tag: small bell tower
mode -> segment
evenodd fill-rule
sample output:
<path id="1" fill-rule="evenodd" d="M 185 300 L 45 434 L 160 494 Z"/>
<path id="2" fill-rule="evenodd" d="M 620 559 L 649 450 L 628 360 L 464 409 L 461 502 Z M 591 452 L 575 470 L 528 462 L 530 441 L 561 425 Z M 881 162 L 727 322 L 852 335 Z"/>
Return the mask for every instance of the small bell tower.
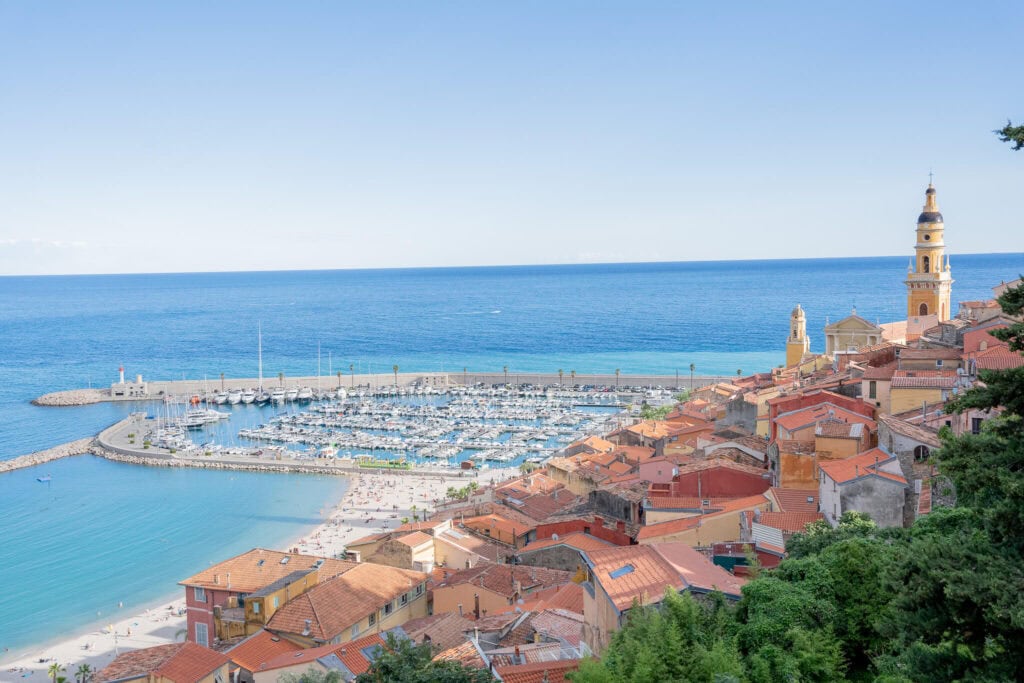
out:
<path id="1" fill-rule="evenodd" d="M 806 317 L 802 307 L 798 304 L 791 313 L 790 320 L 790 331 L 786 346 L 786 367 L 792 367 L 798 364 L 809 351 L 810 341 L 806 334 Z"/>
<path id="2" fill-rule="evenodd" d="M 926 202 L 918 219 L 914 262 L 909 265 L 907 279 L 907 318 L 936 314 L 941 322 L 951 317 L 950 307 L 952 279 L 949 258 L 945 254 L 943 215 L 939 212 L 934 185 L 930 182 L 926 191 Z"/>

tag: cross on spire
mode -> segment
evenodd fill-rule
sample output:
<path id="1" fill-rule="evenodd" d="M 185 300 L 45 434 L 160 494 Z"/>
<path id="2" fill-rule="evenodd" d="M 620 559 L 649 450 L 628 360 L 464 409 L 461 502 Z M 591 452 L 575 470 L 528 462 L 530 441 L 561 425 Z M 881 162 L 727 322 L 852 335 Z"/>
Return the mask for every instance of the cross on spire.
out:
<path id="1" fill-rule="evenodd" d="M 929 171 L 929 185 L 932 185 L 933 177 L 933 173 L 931 169 Z"/>

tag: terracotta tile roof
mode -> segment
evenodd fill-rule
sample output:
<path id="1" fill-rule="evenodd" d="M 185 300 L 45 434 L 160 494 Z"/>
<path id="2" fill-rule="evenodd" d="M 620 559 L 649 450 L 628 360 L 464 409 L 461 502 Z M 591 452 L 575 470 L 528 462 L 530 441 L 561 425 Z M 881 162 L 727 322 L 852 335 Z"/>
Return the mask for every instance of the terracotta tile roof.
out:
<path id="1" fill-rule="evenodd" d="M 861 439 L 864 435 L 864 424 L 860 423 L 850 423 L 830 420 L 826 420 L 818 423 L 815 429 L 815 435 L 827 438 L 842 438 Z"/>
<path id="2" fill-rule="evenodd" d="M 861 379 L 868 380 L 875 380 L 888 381 L 892 378 L 897 369 L 897 363 L 895 361 L 879 366 L 870 366 L 865 369 Z"/>
<path id="3" fill-rule="evenodd" d="M 1009 350 L 1008 346 L 997 346 L 988 349 L 977 354 L 974 359 L 978 369 L 989 370 L 1005 370 L 1012 369 L 1024 366 L 1024 357 L 1019 353 Z"/>
<path id="4" fill-rule="evenodd" d="M 330 668 L 329 663 L 332 656 L 353 674 L 358 675 L 368 670 L 373 658 L 374 652 L 385 645 L 386 641 L 378 634 L 371 635 L 341 644 L 329 644 L 314 648 L 306 649 L 282 655 L 264 663 L 260 671 L 270 671 L 282 668 L 308 664 L 320 660 Z"/>
<path id="5" fill-rule="evenodd" d="M 813 513 L 818 511 L 818 491 L 776 487 L 771 487 L 767 494 L 776 504 L 777 512 L 802 513 Z"/>
<path id="6" fill-rule="evenodd" d="M 323 562 L 319 572 L 320 581 L 343 573 L 355 567 L 357 563 L 308 555 L 294 554 L 259 548 L 255 549 L 214 565 L 190 577 L 179 582 L 179 585 L 192 586 L 243 593 L 252 593 L 297 571 L 313 568 L 316 563 Z"/>
<path id="7" fill-rule="evenodd" d="M 648 461 L 655 456 L 655 449 L 650 447 L 642 446 L 617 446 L 613 452 L 615 456 L 624 458 L 628 462 L 639 463 Z"/>
<path id="8" fill-rule="evenodd" d="M 582 443 L 587 446 L 594 449 L 599 452 L 605 452 L 615 449 L 615 444 L 600 437 L 596 436 L 591 436 L 583 439 Z"/>
<path id="9" fill-rule="evenodd" d="M 777 439 L 776 443 L 779 449 L 780 453 L 792 455 L 813 455 L 816 451 L 816 442 L 813 440 Z"/>
<path id="10" fill-rule="evenodd" d="M 518 643 L 519 656 L 516 658 L 516 647 L 512 645 L 505 646 L 489 651 L 488 656 L 493 667 L 513 666 L 518 664 L 543 663 L 549 663 L 555 661 L 559 661 L 564 649 L 562 644 L 557 642 L 546 642 L 534 643 Z M 576 656 L 576 652 L 572 650 L 572 656 Z"/>
<path id="11" fill-rule="evenodd" d="M 712 508 L 723 504 L 730 499 L 722 498 L 707 498 L 703 499 L 692 496 L 677 496 L 655 495 L 653 489 L 646 508 L 652 510 L 699 510 L 705 508 Z M 708 501 L 708 505 L 704 505 L 704 501 Z"/>
<path id="12" fill-rule="evenodd" d="M 268 629 L 275 632 L 300 634 L 306 629 L 305 621 L 310 620 L 310 637 L 323 641 L 330 640 L 355 623 L 402 594 L 413 590 L 416 585 L 425 582 L 427 577 L 424 573 L 382 565 L 364 563 L 290 600 L 272 616 L 267 625 Z"/>
<path id="13" fill-rule="evenodd" d="M 614 545 L 614 544 L 583 532 L 574 532 L 554 539 L 554 537 L 530 543 L 520 550 L 520 553 L 526 553 L 542 549 L 560 545 L 568 546 L 578 550 L 593 550 L 605 548 Z"/>
<path id="14" fill-rule="evenodd" d="M 190 642 L 161 645 L 132 651 L 120 655 L 90 679 L 96 683 L 105 683 L 126 678 L 141 677 L 151 674 L 175 683 L 196 683 L 230 661 L 228 656 Z"/>
<path id="15" fill-rule="evenodd" d="M 674 434 L 680 431 L 678 425 L 663 421 L 657 420 L 643 420 L 640 422 L 626 427 L 626 430 L 638 435 L 649 438 L 658 439 L 665 438 Z"/>
<path id="16" fill-rule="evenodd" d="M 818 466 L 821 471 L 838 484 L 845 484 L 867 476 L 876 476 L 908 486 L 904 476 L 882 471 L 881 466 L 896 459 L 895 457 L 878 448 L 876 448 L 846 459 L 819 462 Z"/>
<path id="17" fill-rule="evenodd" d="M 637 541 L 646 540 L 653 538 L 658 538 L 666 536 L 696 528 L 700 525 L 700 515 L 662 522 L 645 526 L 641 528 L 636 537 Z"/>
<path id="18" fill-rule="evenodd" d="M 301 650 L 300 646 L 264 630 L 260 630 L 255 634 L 243 640 L 226 652 L 234 663 L 251 672 L 259 670 L 260 666 L 278 656 Z"/>
<path id="19" fill-rule="evenodd" d="M 479 563 L 476 567 L 461 570 L 447 577 L 444 583 L 434 590 L 440 590 L 447 586 L 461 585 L 466 583 L 482 587 L 500 595 L 511 598 L 515 595 L 515 581 L 520 582 L 523 595 L 541 588 L 562 585 L 571 581 L 573 574 L 569 572 L 541 567 L 534 567 L 523 565 L 493 564 L 495 563 Z"/>
<path id="20" fill-rule="evenodd" d="M 775 420 L 775 424 L 790 432 L 804 428 L 826 419 L 834 418 L 849 422 L 865 424 L 871 430 L 875 430 L 875 422 L 867 417 L 845 409 L 837 405 L 827 402 L 778 415 Z"/>
<path id="21" fill-rule="evenodd" d="M 497 562 L 500 557 L 510 549 L 500 547 L 496 542 L 487 541 L 463 530 L 450 529 L 435 535 L 437 542 L 446 543 L 477 555 L 493 562 Z"/>
<path id="22" fill-rule="evenodd" d="M 475 517 L 464 518 L 461 523 L 467 528 L 482 532 L 491 531 L 491 536 L 496 538 L 499 533 L 510 538 L 522 536 L 527 534 L 536 527 L 536 523 L 526 524 L 514 521 L 494 513 Z"/>
<path id="23" fill-rule="evenodd" d="M 901 351 L 899 356 L 900 361 L 911 360 L 959 360 L 960 356 L 960 352 L 956 349 L 948 348 L 906 348 Z"/>
<path id="24" fill-rule="evenodd" d="M 815 512 L 814 513 L 802 512 L 762 512 L 756 521 L 763 525 L 781 530 L 785 532 L 802 532 L 807 524 L 824 518 L 823 514 Z"/>
<path id="25" fill-rule="evenodd" d="M 593 552 L 588 555 L 594 578 L 601 586 L 618 611 L 629 609 L 636 598 L 646 605 L 660 602 L 667 587 L 677 590 L 689 588 L 701 591 L 719 590 L 728 595 L 738 596 L 744 581 L 730 574 L 684 543 L 661 543 L 649 545 L 628 546 Z"/>
<path id="26" fill-rule="evenodd" d="M 578 669 L 580 660 L 558 660 L 496 667 L 495 672 L 507 683 L 567 683 L 566 674 Z"/>
<path id="27" fill-rule="evenodd" d="M 550 493 L 540 493 L 531 495 L 522 499 L 509 497 L 505 499 L 505 504 L 509 507 L 520 512 L 536 522 L 541 522 L 564 509 L 578 504 L 581 499 L 564 487 Z"/>
<path id="28" fill-rule="evenodd" d="M 742 464 L 725 457 L 719 457 L 716 450 L 711 458 L 679 466 L 679 476 L 695 472 L 722 468 L 759 476 L 764 475 L 766 471 L 763 467 Z"/>
<path id="29" fill-rule="evenodd" d="M 510 629 L 507 634 L 500 639 L 499 643 L 503 648 L 507 648 L 517 646 L 522 646 L 529 643 L 533 643 L 534 639 L 535 631 L 529 620 L 529 615 L 524 613 L 524 618 Z M 492 657 L 492 664 L 497 664 Z"/>
<path id="30" fill-rule="evenodd" d="M 522 614 L 513 610 L 500 612 L 483 616 L 475 621 L 472 628 L 482 633 L 490 633 L 501 632 L 509 628 L 518 620 L 522 617 Z"/>
<path id="31" fill-rule="evenodd" d="M 346 543 L 346 548 L 353 548 L 362 545 L 366 545 L 378 542 L 378 541 L 389 540 L 393 534 L 393 532 L 384 532 L 382 533 L 377 533 L 364 536 Z"/>
<path id="32" fill-rule="evenodd" d="M 728 515 L 748 509 L 765 507 L 770 503 L 763 493 L 752 496 L 727 500 L 712 507 L 705 508 L 706 512 L 704 514 L 647 525 L 641 528 L 636 536 L 637 541 L 650 540 L 689 530 L 700 526 L 704 520 L 724 515 Z"/>
<path id="33" fill-rule="evenodd" d="M 895 389 L 904 388 L 925 388 L 950 389 L 956 386 L 958 379 L 955 372 L 933 371 L 897 371 L 892 380 L 891 387 Z"/>
<path id="34" fill-rule="evenodd" d="M 425 543 L 433 543 L 433 537 L 420 531 L 415 531 L 397 539 L 397 541 L 412 548 L 417 547 Z"/>
<path id="35" fill-rule="evenodd" d="M 912 424 L 906 421 L 890 415 L 881 415 L 878 421 L 888 427 L 891 431 L 915 440 L 932 448 L 939 448 L 941 445 L 936 431 L 917 425 Z M 920 412 L 919 408 L 914 411 Z"/>
<path id="36" fill-rule="evenodd" d="M 437 520 L 427 520 L 425 521 L 408 522 L 397 527 L 393 530 L 393 533 L 410 533 L 414 531 L 424 531 L 433 530 L 443 523 Z"/>
<path id="37" fill-rule="evenodd" d="M 546 637 L 553 638 L 558 638 L 578 647 L 581 639 L 584 620 L 583 614 L 558 608 L 554 609 L 546 609 L 533 615 L 529 620 L 533 630 Z"/>
<path id="38" fill-rule="evenodd" d="M 466 641 L 465 632 L 473 629 L 473 621 L 455 612 L 447 612 L 414 619 L 406 622 L 402 625 L 402 629 L 414 642 L 421 643 L 428 637 L 436 651 L 443 651 L 461 644 Z"/>
<path id="39" fill-rule="evenodd" d="M 681 574 L 689 588 L 706 592 L 717 590 L 727 595 L 740 597 L 742 587 L 747 580 L 735 576 L 714 563 L 701 553 L 684 543 L 656 543 L 651 546 Z"/>
<path id="40" fill-rule="evenodd" d="M 473 642 L 468 641 L 437 654 L 434 658 L 435 661 L 443 661 L 447 660 L 456 661 L 463 665 L 479 669 L 483 669 L 487 668 L 487 664 L 483 659 Z"/>
<path id="41" fill-rule="evenodd" d="M 509 606 L 507 610 L 538 611 L 546 609 L 559 609 L 571 612 L 582 614 L 584 607 L 583 587 L 576 583 L 570 582 L 564 585 L 539 590 L 531 593 L 523 599 L 523 603 Z"/>

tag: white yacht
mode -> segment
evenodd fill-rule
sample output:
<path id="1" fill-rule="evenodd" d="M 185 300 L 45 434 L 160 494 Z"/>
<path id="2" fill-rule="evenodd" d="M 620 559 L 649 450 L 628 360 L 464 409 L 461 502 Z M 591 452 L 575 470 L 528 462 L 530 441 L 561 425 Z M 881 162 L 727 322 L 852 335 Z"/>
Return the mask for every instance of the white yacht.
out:
<path id="1" fill-rule="evenodd" d="M 299 392 L 297 388 L 289 388 L 285 393 L 285 400 L 290 402 L 297 400 L 298 394 Z"/>
<path id="2" fill-rule="evenodd" d="M 312 389 L 308 387 L 304 387 L 299 389 L 296 396 L 296 400 L 304 402 L 308 402 L 312 400 L 313 396 Z"/>
<path id="3" fill-rule="evenodd" d="M 216 404 L 221 405 L 227 403 L 228 399 L 228 393 L 225 391 L 221 391 L 216 393 L 214 400 Z"/>
<path id="4" fill-rule="evenodd" d="M 242 392 L 241 399 L 242 403 L 247 404 L 251 404 L 255 401 L 256 397 L 256 392 L 252 389 L 247 389 Z"/>
<path id="5" fill-rule="evenodd" d="M 230 405 L 235 405 L 241 402 L 242 398 L 242 391 L 239 389 L 233 389 L 228 392 L 227 401 Z"/>
<path id="6" fill-rule="evenodd" d="M 270 396 L 270 400 L 274 403 L 283 403 L 286 398 L 286 391 L 282 388 L 276 388 L 272 390 Z"/>
<path id="7" fill-rule="evenodd" d="M 347 391 L 343 388 L 339 388 L 336 393 L 337 398 L 341 400 L 345 400 L 347 397 Z"/>

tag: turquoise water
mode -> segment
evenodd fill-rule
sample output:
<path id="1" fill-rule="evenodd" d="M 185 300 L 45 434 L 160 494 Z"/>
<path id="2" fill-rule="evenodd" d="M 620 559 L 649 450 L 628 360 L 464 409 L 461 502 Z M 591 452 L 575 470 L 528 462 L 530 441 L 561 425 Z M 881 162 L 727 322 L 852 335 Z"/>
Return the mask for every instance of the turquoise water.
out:
<path id="1" fill-rule="evenodd" d="M 4 590 L 0 595 L 0 646 L 10 648 L 11 656 L 20 648 L 85 628 L 91 621 L 101 625 L 181 590 L 176 582 L 216 562 L 256 546 L 281 548 L 322 521 L 331 506 L 342 497 L 348 481 L 342 477 L 152 468 L 116 463 L 87 455 L 47 463 L 44 470 L 53 477 L 49 484 L 37 482 L 41 468 L 20 470 L 0 476 L 0 498 L 3 502 L 3 540 L 0 551 Z"/>
<path id="2" fill-rule="evenodd" d="M 319 341 L 325 374 L 347 370 L 388 372 L 394 363 L 404 371 L 499 371 L 508 364 L 510 374 L 557 371 L 684 374 L 692 362 L 700 375 L 766 370 L 783 361 L 790 309 L 798 302 L 806 309 L 813 351 L 823 350 L 822 326 L 849 314 L 853 305 L 863 317 L 884 322 L 904 317 L 906 256 L 850 259 L 386 270 L 0 278 L 0 460 L 94 434 L 138 407 L 109 404 L 62 409 L 33 407 L 28 401 L 49 390 L 110 385 L 122 363 L 128 373 L 166 379 L 256 375 L 256 322 L 262 322 L 265 374 L 315 375 Z M 176 582 L 212 562 L 256 545 L 279 546 L 317 522 L 319 510 L 341 496 L 343 481 L 308 476 L 141 468 L 83 456 L 0 476 L 0 585 L 14 588 L 0 594 L 0 646 L 14 650 L 103 619 L 122 600 L 128 609 L 176 591 Z M 954 301 L 987 298 L 993 285 L 1024 273 L 1024 254 L 953 255 Z M 49 487 L 34 480 L 49 471 L 54 477 Z"/>

